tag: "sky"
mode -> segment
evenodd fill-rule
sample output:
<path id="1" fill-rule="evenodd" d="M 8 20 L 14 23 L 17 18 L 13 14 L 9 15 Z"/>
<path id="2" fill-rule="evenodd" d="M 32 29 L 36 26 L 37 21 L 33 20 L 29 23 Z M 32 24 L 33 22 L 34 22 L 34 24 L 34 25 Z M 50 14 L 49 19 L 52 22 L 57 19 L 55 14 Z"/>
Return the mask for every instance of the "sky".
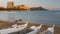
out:
<path id="1" fill-rule="evenodd" d="M 0 6 L 5 7 L 7 7 L 7 2 L 13 1 L 15 6 L 18 5 L 23 5 L 24 4 L 28 6 L 29 7 L 37 7 L 42 6 L 43 8 L 50 9 L 60 9 L 60 0 L 0 0 Z"/>

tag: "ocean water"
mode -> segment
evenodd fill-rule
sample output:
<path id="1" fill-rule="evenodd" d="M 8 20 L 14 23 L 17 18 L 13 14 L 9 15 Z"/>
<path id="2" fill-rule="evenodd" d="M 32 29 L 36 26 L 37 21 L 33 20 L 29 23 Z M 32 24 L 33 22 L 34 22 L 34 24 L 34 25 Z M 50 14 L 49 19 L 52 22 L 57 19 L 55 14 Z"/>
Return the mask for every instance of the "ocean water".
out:
<path id="1" fill-rule="evenodd" d="M 60 11 L 31 11 L 27 12 L 18 12 L 12 13 L 0 12 L 0 20 L 10 20 L 14 21 L 17 20 L 22 19 L 23 22 L 28 22 L 40 24 L 51 24 L 56 25 L 60 25 Z"/>

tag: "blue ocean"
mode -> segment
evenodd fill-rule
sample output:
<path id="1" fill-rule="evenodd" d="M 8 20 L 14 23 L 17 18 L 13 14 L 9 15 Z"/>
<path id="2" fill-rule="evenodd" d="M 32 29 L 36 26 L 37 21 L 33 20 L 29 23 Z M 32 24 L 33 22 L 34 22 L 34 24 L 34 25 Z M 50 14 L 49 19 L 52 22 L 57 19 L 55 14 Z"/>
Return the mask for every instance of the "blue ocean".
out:
<path id="1" fill-rule="evenodd" d="M 60 26 L 60 11 L 29 11 L 29 12 L 17 12 L 15 11 L 16 12 L 10 15 L 10 13 L 6 13 L 6 12 L 0 12 L 0 20 L 8 20 L 10 17 L 13 17 L 13 20 L 19 20 L 19 19 L 22 19 L 22 22 L 38 23 L 37 24 L 51 24 L 51 25 L 59 25 Z M 10 20 L 12 20 L 11 18 Z M 12 16 L 11 15 L 12 15 Z M 9 17 L 10 16 L 10 17 Z"/>

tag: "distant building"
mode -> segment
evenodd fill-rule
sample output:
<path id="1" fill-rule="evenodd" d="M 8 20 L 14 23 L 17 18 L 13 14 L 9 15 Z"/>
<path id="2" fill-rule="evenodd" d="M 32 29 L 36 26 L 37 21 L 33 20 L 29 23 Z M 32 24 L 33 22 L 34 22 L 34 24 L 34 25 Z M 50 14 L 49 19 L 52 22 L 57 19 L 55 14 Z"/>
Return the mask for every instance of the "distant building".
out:
<path id="1" fill-rule="evenodd" d="M 7 4 L 7 8 L 14 8 L 14 3 L 12 2 L 8 2 Z"/>
<path id="2" fill-rule="evenodd" d="M 19 5 L 14 7 L 17 9 L 24 10 L 30 10 L 28 9 L 30 8 L 25 5 Z"/>
<path id="3" fill-rule="evenodd" d="M 20 10 L 29 10 L 29 7 L 25 5 L 20 5 L 14 6 L 14 2 L 8 2 L 7 5 L 8 10 L 9 9 Z"/>
<path id="4" fill-rule="evenodd" d="M 29 10 L 29 7 L 25 5 L 21 5 L 20 4 L 19 9 L 28 10 Z"/>
<path id="5" fill-rule="evenodd" d="M 15 6 L 15 9 L 19 9 L 19 6 Z"/>

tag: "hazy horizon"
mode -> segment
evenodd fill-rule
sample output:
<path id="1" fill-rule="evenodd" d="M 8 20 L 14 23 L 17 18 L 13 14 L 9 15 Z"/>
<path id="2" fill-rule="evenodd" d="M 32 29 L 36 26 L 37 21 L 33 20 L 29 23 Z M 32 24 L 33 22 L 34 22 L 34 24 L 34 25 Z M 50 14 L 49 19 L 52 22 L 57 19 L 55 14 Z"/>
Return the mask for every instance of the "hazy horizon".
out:
<path id="1" fill-rule="evenodd" d="M 24 4 L 28 6 L 29 7 L 37 7 L 42 6 L 43 8 L 50 9 L 60 9 L 60 0 L 0 0 L 0 7 L 7 7 L 7 2 L 9 2 L 13 1 L 15 6 L 18 5 L 23 5 Z"/>

